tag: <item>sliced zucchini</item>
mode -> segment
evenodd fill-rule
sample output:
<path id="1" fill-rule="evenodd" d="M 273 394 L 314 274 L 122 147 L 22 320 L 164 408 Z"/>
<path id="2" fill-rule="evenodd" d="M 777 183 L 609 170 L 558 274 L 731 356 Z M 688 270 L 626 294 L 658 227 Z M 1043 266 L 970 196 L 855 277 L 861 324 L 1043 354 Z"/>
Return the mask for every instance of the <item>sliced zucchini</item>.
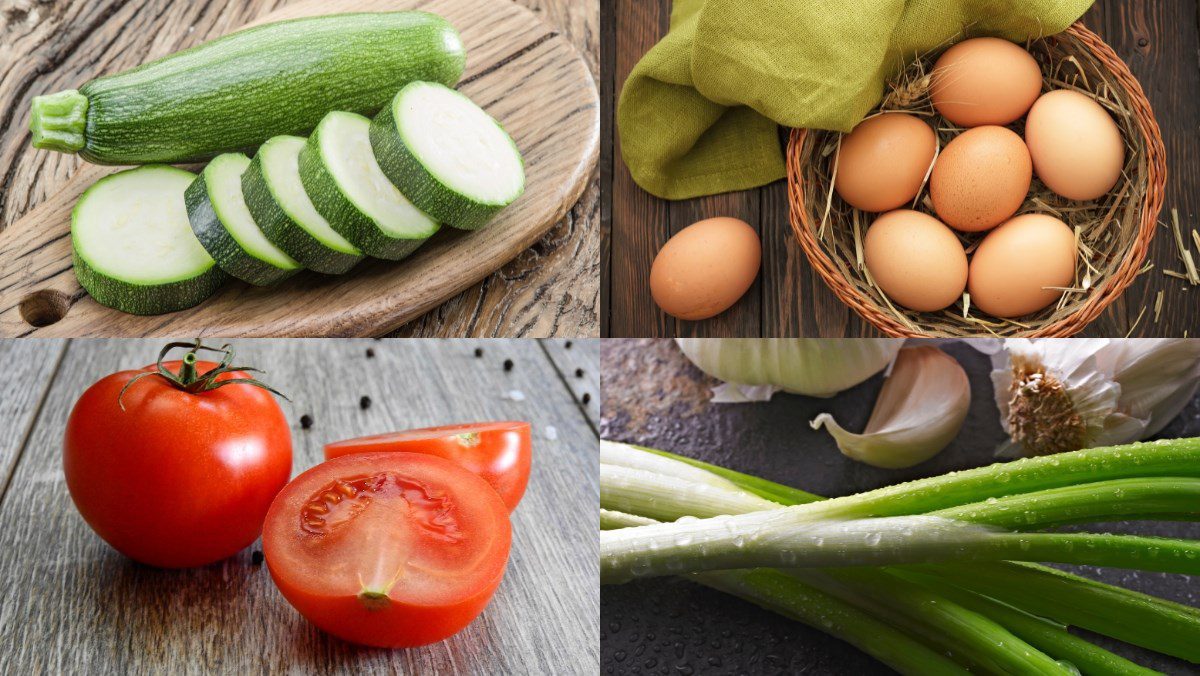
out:
<path id="1" fill-rule="evenodd" d="M 340 274 L 349 270 L 363 258 L 363 252 L 336 232 L 315 208 L 306 193 L 299 177 L 298 157 L 305 144 L 304 138 L 292 136 L 276 136 L 262 145 L 242 177 L 242 191 L 248 210 L 268 240 L 306 268 L 328 274 Z"/>
<path id="2" fill-rule="evenodd" d="M 439 224 L 414 206 L 389 180 L 377 163 L 369 139 L 370 119 L 353 113 L 334 111 L 325 116 L 309 138 L 299 158 L 300 176 L 305 189 L 317 210 L 337 232 L 370 256 L 390 260 L 400 260 L 411 253 L 439 229 Z"/>
<path id="3" fill-rule="evenodd" d="M 191 231 L 183 195 L 196 176 L 190 172 L 164 165 L 147 165 L 110 175 L 96 182 L 81 196 L 72 213 L 71 233 L 75 273 L 82 287 L 100 304 L 128 313 L 143 315 L 161 314 L 195 306 L 213 294 L 226 277 Z"/>
<path id="4" fill-rule="evenodd" d="M 441 84 L 415 81 L 401 89 L 390 103 L 371 121 L 370 137 L 376 158 L 384 173 L 416 207 L 441 222 L 462 229 L 477 229 L 523 193 L 525 180 L 522 158 L 515 144 L 499 123 L 465 96 Z"/>
<path id="5" fill-rule="evenodd" d="M 213 159 L 185 191 L 185 203 L 192 230 L 200 242 L 221 268 L 232 276 L 255 285 L 266 286 L 277 283 L 295 274 L 303 267 L 266 238 L 255 222 L 245 204 L 241 184 L 242 176 L 251 160 L 241 153 L 228 153 Z"/>

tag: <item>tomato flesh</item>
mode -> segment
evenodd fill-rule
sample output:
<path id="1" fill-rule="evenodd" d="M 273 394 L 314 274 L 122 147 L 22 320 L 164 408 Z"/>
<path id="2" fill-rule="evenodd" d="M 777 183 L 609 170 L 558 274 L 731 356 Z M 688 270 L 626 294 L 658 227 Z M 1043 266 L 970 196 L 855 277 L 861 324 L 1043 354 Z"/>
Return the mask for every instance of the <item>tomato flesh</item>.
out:
<path id="1" fill-rule="evenodd" d="M 485 479 L 500 495 L 510 512 L 515 509 L 526 489 L 531 466 L 531 435 L 529 422 L 501 421 L 441 426 L 401 431 L 334 442 L 325 446 L 326 459 L 361 453 L 394 452 L 408 452 L 430 454 L 448 459 Z"/>
<path id="2" fill-rule="evenodd" d="M 68 420 L 64 437 L 63 465 L 67 486 L 78 511 L 93 530 L 113 548 L 137 561 L 158 567 L 177 568 L 203 565 L 229 557 L 252 543 L 260 534 L 268 507 L 290 477 L 292 458 L 290 431 L 285 416 L 269 391 L 238 383 L 199 393 L 183 392 L 157 376 L 142 377 L 121 395 L 121 390 L 134 378 L 156 368 L 149 365 L 143 369 L 117 372 L 94 383 L 78 400 Z M 242 371 L 217 375 L 218 380 L 251 377 Z M 197 362 L 197 371 L 202 374 L 218 366 L 210 362 Z M 180 361 L 163 364 L 171 372 L 179 371 Z"/>
<path id="3" fill-rule="evenodd" d="M 459 631 L 483 611 L 501 581 L 511 545 L 511 529 L 505 504 L 483 479 L 448 460 L 432 455 L 405 453 L 355 454 L 327 461 L 299 475 L 278 496 L 269 510 L 263 532 L 264 554 L 270 573 L 284 597 L 307 619 L 326 632 L 355 643 L 381 647 L 405 647 L 437 642 Z"/>

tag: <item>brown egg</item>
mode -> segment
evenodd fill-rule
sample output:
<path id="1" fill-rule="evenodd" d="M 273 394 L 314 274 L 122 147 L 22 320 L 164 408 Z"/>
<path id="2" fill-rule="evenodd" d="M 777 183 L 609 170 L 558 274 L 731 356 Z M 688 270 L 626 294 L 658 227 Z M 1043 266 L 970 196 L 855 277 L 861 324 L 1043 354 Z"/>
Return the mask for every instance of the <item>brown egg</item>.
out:
<path id="1" fill-rule="evenodd" d="M 987 230 L 1005 221 L 1020 208 L 1029 190 L 1032 178 L 1032 164 L 1028 150 L 1020 137 L 1009 129 L 996 126 L 983 126 L 967 130 L 948 143 L 937 159 L 930 180 L 930 197 L 935 211 L 946 224 L 961 231 L 973 232 Z"/>
<path id="2" fill-rule="evenodd" d="M 864 261 L 873 280 L 891 300 L 910 309 L 920 311 L 936 311 L 948 307 L 961 297 L 967 280 L 968 266 L 966 254 L 956 235 L 940 221 L 926 214 L 910 210 L 897 210 L 880 215 L 868 229 L 864 239 Z"/>
<path id="3" fill-rule="evenodd" d="M 751 286 L 758 273 L 761 260 L 761 245 L 757 233 L 745 222 L 734 218 L 716 217 L 694 223 L 670 238 L 658 253 L 652 265 L 650 279 L 652 297 L 664 312 L 683 320 L 699 320 L 714 316 L 732 306 Z"/>
<path id="4" fill-rule="evenodd" d="M 936 153 L 937 140 L 933 131 L 925 122 L 914 116 L 902 113 L 885 113 L 863 120 L 847 135 L 842 138 L 838 155 L 835 188 L 842 199 L 857 209 L 873 212 L 880 212 L 898 208 L 912 201 L 918 193 Z"/>
<path id="5" fill-rule="evenodd" d="M 1125 157 L 1125 148 L 1120 129 L 1106 110 L 1088 96 L 1071 90 L 1056 90 L 1043 95 L 1035 102 L 1026 120 L 1025 137 L 1037 176 L 1049 188 L 1061 196 L 1075 200 L 1092 200 L 1101 197 L 1112 189 L 1120 177 Z"/>
<path id="6" fill-rule="evenodd" d="M 1041 92 L 1042 77 L 1039 65 L 1023 47 L 1003 39 L 986 37 L 965 40 L 949 48 L 935 63 L 931 79 L 931 99 L 934 106 L 943 117 L 959 126 L 1006 125 L 1018 119 L 1028 111 Z"/>
<path id="7" fill-rule="evenodd" d="M 995 317 L 1013 318 L 1032 313 L 1056 302 L 1063 292 L 1045 287 L 1069 287 L 1073 285 L 1077 250 L 1073 231 L 1059 219 L 1045 214 L 1025 214 L 1011 219 L 987 235 L 974 252 L 970 266 L 969 288 L 971 305 Z"/>

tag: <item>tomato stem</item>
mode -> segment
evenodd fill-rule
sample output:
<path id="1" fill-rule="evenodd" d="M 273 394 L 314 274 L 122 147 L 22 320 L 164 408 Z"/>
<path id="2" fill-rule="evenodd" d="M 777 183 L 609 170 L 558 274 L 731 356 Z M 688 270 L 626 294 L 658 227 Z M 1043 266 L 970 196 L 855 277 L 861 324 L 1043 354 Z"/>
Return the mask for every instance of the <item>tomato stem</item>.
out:
<path id="1" fill-rule="evenodd" d="M 236 377 L 218 381 L 217 377 L 225 373 L 236 372 L 265 373 L 259 369 L 246 366 L 233 366 L 233 353 L 229 344 L 216 348 L 204 345 L 198 337 L 193 343 L 185 342 L 169 342 L 161 351 L 156 363 L 156 370 L 140 374 L 129 380 L 118 395 L 118 403 L 124 411 L 123 394 L 136 382 L 145 377 L 157 376 L 166 380 L 176 388 L 192 394 L 197 394 L 213 390 L 226 385 L 243 384 L 258 387 L 290 401 L 287 396 L 255 378 Z M 201 374 L 197 373 L 196 366 L 200 350 L 223 354 L 222 359 L 218 366 Z M 189 350 L 182 358 L 180 370 L 177 374 L 170 371 L 164 366 L 165 359 L 172 350 L 185 348 Z"/>

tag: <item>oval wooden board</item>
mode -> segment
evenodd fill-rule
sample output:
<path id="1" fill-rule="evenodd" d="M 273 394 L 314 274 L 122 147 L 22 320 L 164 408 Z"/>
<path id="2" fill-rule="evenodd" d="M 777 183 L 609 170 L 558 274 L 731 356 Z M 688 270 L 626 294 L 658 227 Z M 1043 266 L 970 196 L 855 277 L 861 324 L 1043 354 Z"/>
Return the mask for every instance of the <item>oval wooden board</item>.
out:
<path id="1" fill-rule="evenodd" d="M 212 298 L 192 310 L 150 317 L 131 316 L 98 305 L 79 286 L 72 271 L 69 227 L 70 213 L 77 198 L 93 181 L 118 169 L 84 164 L 61 190 L 0 233 L 0 336 L 358 336 L 383 334 L 424 313 L 493 272 L 535 242 L 578 201 L 597 162 L 599 137 L 599 101 L 594 80 L 576 48 L 530 12 L 506 0 L 313 0 L 272 12 L 254 23 L 338 12 L 419 9 L 443 15 L 459 30 L 468 51 L 467 67 L 459 88 L 503 123 L 524 155 L 527 175 L 526 193 L 481 231 L 463 232 L 444 229 L 407 260 L 396 263 L 367 259 L 346 275 L 335 277 L 306 272 L 273 288 L 258 288 L 231 280 Z"/>

